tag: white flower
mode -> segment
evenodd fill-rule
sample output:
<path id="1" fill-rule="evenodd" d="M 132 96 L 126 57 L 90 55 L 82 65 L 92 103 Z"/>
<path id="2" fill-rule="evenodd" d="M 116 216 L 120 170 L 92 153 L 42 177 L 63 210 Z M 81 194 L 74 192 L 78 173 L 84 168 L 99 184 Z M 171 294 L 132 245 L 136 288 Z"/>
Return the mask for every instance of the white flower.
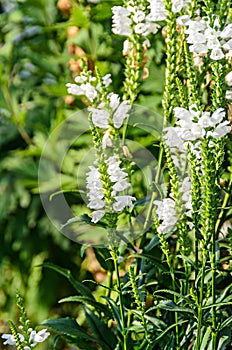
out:
<path id="1" fill-rule="evenodd" d="M 126 55 L 128 55 L 131 45 L 129 41 L 130 40 L 125 40 L 123 44 L 123 53 L 124 57 Z"/>
<path id="2" fill-rule="evenodd" d="M 113 204 L 113 208 L 116 212 L 124 210 L 126 206 L 131 207 L 133 205 L 133 201 L 134 201 L 137 199 L 133 197 L 128 195 L 124 195 L 122 196 L 116 196 L 115 199 L 116 200 Z"/>
<path id="3" fill-rule="evenodd" d="M 125 100 L 127 101 L 124 101 L 118 106 L 116 111 L 115 112 L 113 116 L 113 120 L 115 128 L 120 128 L 122 125 L 124 120 L 129 116 L 128 112 L 129 112 L 131 108 L 131 104 L 130 106 L 129 101 Z"/>
<path id="4" fill-rule="evenodd" d="M 113 19 L 112 30 L 114 34 L 124 35 L 125 36 L 129 36 L 134 33 L 141 35 L 145 37 L 151 33 L 155 34 L 158 30 L 160 26 L 153 21 L 157 20 L 157 16 L 154 16 L 154 5 L 153 3 L 148 7 L 152 10 L 150 14 L 146 15 L 145 11 L 145 7 L 140 5 L 130 5 L 126 7 L 118 6 L 114 6 L 112 9 L 113 15 Z M 127 55 L 129 47 L 129 42 L 125 42 L 123 50 L 123 53 Z"/>
<path id="5" fill-rule="evenodd" d="M 97 223 L 100 219 L 101 221 L 101 218 L 105 215 L 105 211 L 101 210 L 96 210 L 98 211 L 93 211 L 92 214 L 92 220 L 90 220 L 94 223 Z"/>
<path id="6" fill-rule="evenodd" d="M 148 7 L 150 10 L 150 14 L 146 18 L 152 21 L 161 21 L 166 19 L 166 15 L 165 6 L 162 0 L 149 0 L 150 4 Z"/>
<path id="7" fill-rule="evenodd" d="M 214 49 L 213 49 L 210 55 L 210 58 L 214 60 L 219 60 L 223 58 L 224 58 L 224 54 L 222 50 L 223 49 L 218 48 Z"/>
<path id="8" fill-rule="evenodd" d="M 226 93 L 226 99 L 228 100 L 232 100 L 232 90 L 227 90 Z"/>
<path id="9" fill-rule="evenodd" d="M 132 20 L 128 17 L 130 16 L 130 12 L 128 9 L 121 6 L 114 6 L 112 9 L 113 15 L 112 22 L 112 30 L 114 34 L 122 35 L 124 36 L 128 36 L 132 34 L 132 30 L 130 27 L 132 23 Z"/>
<path id="10" fill-rule="evenodd" d="M 74 80 L 76 83 L 81 84 L 87 81 L 88 80 L 87 76 L 81 75 L 77 76 L 76 76 Z"/>
<path id="11" fill-rule="evenodd" d="M 187 15 L 181 15 L 183 16 L 179 16 L 176 20 L 177 24 L 181 25 L 179 26 L 183 26 L 187 25 L 187 24 L 190 19 L 191 18 Z"/>
<path id="12" fill-rule="evenodd" d="M 110 176 L 110 180 L 113 182 L 117 182 L 122 180 L 126 178 L 127 177 L 127 173 L 123 171 L 125 169 L 121 169 L 120 166 L 121 161 L 117 161 L 117 157 L 116 156 L 113 156 L 108 159 L 108 161 L 107 159 L 108 167 L 107 171 Z"/>
<path id="13" fill-rule="evenodd" d="M 102 141 L 102 148 L 105 149 L 108 147 L 113 147 L 112 138 L 111 140 L 110 134 L 110 130 L 108 129 L 103 136 Z"/>
<path id="14" fill-rule="evenodd" d="M 103 200 L 99 198 L 95 198 L 95 199 L 90 200 L 87 206 L 88 207 L 91 209 L 100 209 L 104 208 L 105 205 L 104 200 Z"/>
<path id="15" fill-rule="evenodd" d="M 143 11 L 139 10 L 137 10 L 132 16 L 133 22 L 137 23 L 142 22 L 145 18 L 145 13 Z"/>
<path id="16" fill-rule="evenodd" d="M 4 345 L 16 345 L 16 341 L 13 335 L 11 334 L 2 334 L 2 339 L 6 339 L 5 340 L 3 344 Z M 24 340 L 24 336 L 18 333 L 18 336 L 21 342 Z"/>
<path id="17" fill-rule="evenodd" d="M 179 137 L 176 129 L 179 129 L 176 127 L 166 127 L 164 130 L 165 133 L 164 138 L 166 141 L 167 146 L 169 146 L 169 148 L 177 148 L 180 152 L 184 152 L 185 151 L 184 144 L 181 138 Z"/>
<path id="18" fill-rule="evenodd" d="M 81 85 L 81 89 L 83 90 L 83 93 L 92 103 L 93 101 L 98 95 L 98 94 L 94 86 L 93 86 L 88 82 L 86 83 Z"/>
<path id="19" fill-rule="evenodd" d="M 201 114 L 195 110 L 195 106 L 190 106 L 189 110 L 184 109 L 178 107 L 174 108 L 175 117 L 180 119 L 176 122 L 177 126 L 175 130 L 180 139 L 184 141 L 194 141 L 203 137 L 212 137 L 219 138 L 225 136 L 229 131 L 230 133 L 229 121 L 223 121 L 225 117 L 225 112 L 223 108 L 219 108 L 211 114 L 208 112 L 202 112 Z"/>
<path id="20" fill-rule="evenodd" d="M 188 20 L 183 24 L 189 27 L 184 31 L 188 36 L 186 40 L 190 45 L 189 49 L 196 54 L 206 54 L 210 50 L 210 58 L 213 60 L 220 60 L 225 57 L 225 53 L 222 51 L 228 51 L 232 49 L 232 41 L 231 37 L 232 29 L 232 25 L 230 24 L 225 27 L 222 31 L 219 30 L 220 26 L 219 20 L 217 17 L 214 22 L 213 27 L 210 26 L 209 23 L 200 18 L 196 20 Z"/>
<path id="21" fill-rule="evenodd" d="M 226 75 L 225 79 L 228 86 L 232 86 L 232 71 L 231 71 Z"/>
<path id="22" fill-rule="evenodd" d="M 33 347 L 37 345 L 37 344 L 42 342 L 46 340 L 49 336 L 50 334 L 51 333 L 47 332 L 47 329 L 43 329 L 38 332 L 37 332 L 34 330 L 31 331 L 29 340 L 31 347 Z"/>
<path id="23" fill-rule="evenodd" d="M 68 93 L 70 94 L 77 95 L 82 95 L 83 93 L 83 92 L 79 85 L 68 83 L 66 85 Z"/>
<path id="24" fill-rule="evenodd" d="M 229 40 L 232 36 L 232 25 L 231 23 L 227 25 L 220 34 L 221 38 L 226 38 L 224 39 L 229 38 Z"/>
<path id="25" fill-rule="evenodd" d="M 92 107 L 88 107 L 88 109 L 92 114 L 92 121 L 94 125 L 100 128 L 106 129 L 109 127 L 108 122 L 109 116 L 109 112 L 105 110 Z"/>
<path id="26" fill-rule="evenodd" d="M 83 95 L 87 97 L 91 102 L 98 96 L 98 94 L 94 86 L 93 86 L 88 82 L 84 83 L 83 83 L 80 85 L 68 83 L 66 84 L 68 93 L 75 95 Z M 76 77 L 76 81 L 81 81 L 85 78 L 81 77 L 78 80 Z"/>
<path id="27" fill-rule="evenodd" d="M 121 179 L 114 184 L 113 186 L 113 190 L 117 192 L 118 192 L 122 191 L 130 187 L 131 186 L 129 182 L 128 183 L 127 179 L 123 178 L 125 179 Z"/>
<path id="28" fill-rule="evenodd" d="M 210 131 L 208 132 L 208 136 L 211 136 L 215 138 L 220 138 L 224 136 L 230 132 L 231 130 L 231 126 L 229 125 L 230 123 L 229 121 L 225 121 L 223 122 L 216 127 L 214 131 Z"/>
<path id="29" fill-rule="evenodd" d="M 102 77 L 103 85 L 104 83 L 105 87 L 107 87 L 112 83 L 111 74 L 106 74 L 106 75 Z"/>
<path id="30" fill-rule="evenodd" d="M 186 9 L 187 8 L 187 4 L 191 2 L 191 0 L 173 0 L 172 9 L 173 12 L 175 13 L 179 12 L 183 9 Z"/>
<path id="31" fill-rule="evenodd" d="M 112 108 L 114 110 L 119 106 L 120 102 L 120 100 L 119 95 L 118 95 L 114 93 L 110 93 L 109 95 L 108 93 L 108 97 L 110 101 L 110 108 Z"/>
<path id="32" fill-rule="evenodd" d="M 178 220 L 177 220 L 174 200 L 173 200 L 169 198 L 166 198 L 161 201 L 157 200 L 154 201 L 154 204 L 157 206 L 156 211 L 158 218 L 162 222 L 159 226 L 157 230 L 160 233 L 164 233 L 162 234 L 168 233 L 174 228 Z"/>
<path id="33" fill-rule="evenodd" d="M 222 108 L 218 108 L 217 110 L 213 112 L 212 117 L 211 115 L 212 125 L 214 126 L 222 121 L 225 117 L 225 110 Z"/>
<path id="34" fill-rule="evenodd" d="M 103 198 L 104 198 L 104 194 L 101 181 L 100 178 L 100 173 L 98 169 L 92 166 L 89 167 L 90 171 L 87 174 L 87 186 L 86 186 L 88 190 L 87 196 L 89 200 L 89 202 L 87 206 L 88 207 L 92 209 L 102 209 L 105 205 Z"/>

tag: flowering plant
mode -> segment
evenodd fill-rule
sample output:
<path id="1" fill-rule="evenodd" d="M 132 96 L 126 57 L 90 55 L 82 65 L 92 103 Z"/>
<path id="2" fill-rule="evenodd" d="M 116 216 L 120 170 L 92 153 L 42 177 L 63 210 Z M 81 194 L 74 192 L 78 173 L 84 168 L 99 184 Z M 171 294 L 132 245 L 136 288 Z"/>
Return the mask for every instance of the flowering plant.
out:
<path id="1" fill-rule="evenodd" d="M 85 104 L 95 160 L 89 164 L 85 173 L 84 199 L 86 203 L 84 214 L 71 217 L 60 226 L 73 239 L 83 244 L 82 251 L 83 256 L 94 242 L 90 239 L 82 240 L 80 230 L 91 231 L 97 236 L 100 228 L 105 232 L 104 240 L 95 237 L 96 246 L 92 250 L 109 277 L 107 281 L 84 281 L 97 284 L 97 298 L 88 286 L 76 280 L 70 271 L 49 263 L 43 265 L 67 277 L 78 294 L 64 299 L 60 302 L 81 303 L 85 321 L 78 314 L 76 319 L 67 317 L 47 320 L 44 325 L 57 333 L 69 343 L 84 349 L 135 349 L 139 350 L 166 349 L 184 350 L 231 349 L 231 278 L 232 232 L 230 221 L 231 160 L 229 101 L 231 97 L 231 61 L 232 43 L 231 14 L 226 12 L 232 1 L 223 0 L 218 3 L 208 0 L 201 1 L 129 0 L 112 7 L 112 31 L 114 35 L 124 37 L 122 53 L 125 58 L 124 79 L 119 91 L 114 91 L 113 74 L 103 74 L 98 66 L 91 67 L 88 55 L 82 60 L 79 71 L 73 82 L 66 84 L 68 93 Z M 149 167 L 152 171 L 148 181 L 149 193 L 143 196 L 135 189 L 142 186 L 143 169 L 136 162 L 136 153 L 131 142 L 136 126 L 146 124 L 150 111 L 142 112 L 137 106 L 143 82 L 149 75 L 148 55 L 150 46 L 162 32 L 166 47 L 165 61 L 166 66 L 161 118 L 155 118 L 153 127 L 157 130 L 157 125 L 162 120 L 162 130 L 155 137 L 151 132 L 152 143 L 159 151 L 150 148 L 157 158 L 155 165 L 148 159 Z M 28 329 L 29 345 L 24 345 L 24 350 L 48 336 L 46 330 L 35 333 Z M 26 338 L 14 331 L 13 337 L 5 335 L 6 342 L 16 344 L 20 350 L 20 345 Z M 85 7 L 90 12 L 102 3 L 92 1 Z M 142 162 L 147 154 L 141 146 Z M 45 169 L 41 159 L 41 169 Z M 48 148 L 44 148 L 46 157 Z"/>

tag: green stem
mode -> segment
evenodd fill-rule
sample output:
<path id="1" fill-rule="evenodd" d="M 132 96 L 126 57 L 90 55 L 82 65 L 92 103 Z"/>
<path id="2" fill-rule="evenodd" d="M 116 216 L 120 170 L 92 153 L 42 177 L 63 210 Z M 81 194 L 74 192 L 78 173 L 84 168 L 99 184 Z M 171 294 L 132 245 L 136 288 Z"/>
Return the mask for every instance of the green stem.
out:
<path id="1" fill-rule="evenodd" d="M 153 191 L 151 197 L 150 201 L 146 218 L 144 223 L 143 230 L 144 234 L 146 232 L 150 222 L 152 214 L 153 204 L 154 201 L 156 197 L 156 192 Z M 161 167 L 164 151 L 164 150 L 161 144 L 161 146 L 159 154 L 157 170 L 154 182 L 156 186 L 159 182 L 161 171 Z"/>
<path id="2" fill-rule="evenodd" d="M 201 275 L 200 290 L 198 302 L 198 306 L 197 325 L 197 333 L 195 350 L 199 350 L 201 345 L 201 334 L 202 326 L 203 312 L 202 308 L 203 304 L 204 292 L 204 287 L 205 271 L 207 256 L 207 252 L 204 247 L 203 251 L 202 270 Z"/>
<path id="3" fill-rule="evenodd" d="M 166 238 L 163 234 L 159 234 L 160 243 L 161 249 L 163 252 L 166 258 L 166 261 L 168 265 L 170 272 L 172 283 L 172 289 L 175 293 L 176 289 L 175 282 L 175 277 L 174 270 L 172 266 L 172 261 L 170 253 L 168 244 L 166 240 Z M 178 326 L 179 322 L 178 321 L 178 312 L 174 312 L 175 322 L 175 336 L 176 346 L 175 350 L 181 350 L 179 342 L 179 330 Z M 178 302 L 177 301 L 177 297 L 178 296 L 174 295 L 174 303 Z"/>
<path id="4" fill-rule="evenodd" d="M 211 258 L 211 262 L 212 280 L 212 285 L 211 289 L 212 297 L 212 302 L 213 306 L 216 302 L 216 235 L 215 230 L 214 233 L 212 235 L 212 239 L 211 246 L 212 244 Z M 214 306 L 212 308 L 212 350 L 217 350 L 216 346 L 217 344 L 217 334 L 216 330 L 217 326 L 216 313 L 216 307 Z"/>
<path id="5" fill-rule="evenodd" d="M 232 173 L 230 173 L 230 180 L 227 191 L 225 194 L 222 205 L 220 213 L 219 213 L 217 221 L 215 225 L 215 232 L 218 233 L 218 230 L 220 226 L 221 220 L 223 216 L 224 212 L 224 210 L 226 207 L 230 198 L 231 198 L 231 194 L 232 180 Z"/>
<path id="6" fill-rule="evenodd" d="M 114 266 L 116 275 L 116 278 L 117 288 L 119 296 L 119 306 L 121 319 L 122 325 L 123 344 L 123 350 L 128 350 L 127 345 L 127 335 L 125 318 L 123 304 L 122 288 L 121 287 L 119 272 L 118 263 L 118 252 L 117 248 L 113 247 L 112 246 L 111 253 L 114 262 Z"/>

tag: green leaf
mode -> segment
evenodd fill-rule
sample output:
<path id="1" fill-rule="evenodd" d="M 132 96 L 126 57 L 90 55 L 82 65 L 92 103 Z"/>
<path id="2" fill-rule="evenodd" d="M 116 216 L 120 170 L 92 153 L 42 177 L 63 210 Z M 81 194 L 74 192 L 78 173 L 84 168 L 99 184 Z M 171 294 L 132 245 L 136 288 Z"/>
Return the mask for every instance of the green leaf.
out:
<path id="1" fill-rule="evenodd" d="M 182 320 L 184 321 L 181 321 L 177 323 L 172 324 L 172 325 L 165 329 L 165 331 L 164 331 L 158 336 L 157 336 L 153 342 L 153 346 L 158 343 L 159 343 L 160 340 L 165 336 L 170 333 L 170 331 L 176 327 L 177 325 L 180 326 L 180 325 L 185 323 L 189 321 L 185 320 Z"/>
<path id="2" fill-rule="evenodd" d="M 218 308 L 223 307 L 230 305 L 232 305 L 232 302 L 224 302 L 222 303 L 218 303 L 212 304 L 202 307 L 202 310 L 208 309 L 214 307 L 220 307 Z"/>
<path id="3" fill-rule="evenodd" d="M 80 339 L 84 339 L 89 341 L 96 342 L 96 338 L 93 337 L 86 333 L 79 325 L 76 321 L 77 320 L 68 317 L 66 318 L 60 318 L 47 320 L 42 323 L 42 325 L 47 327 L 61 334 Z"/>
<path id="4" fill-rule="evenodd" d="M 169 311 L 178 312 L 194 314 L 194 312 L 193 310 L 189 308 L 183 307 L 177 305 L 171 300 L 160 301 L 156 306 L 151 307 L 149 310 L 150 311 L 157 309 L 163 309 Z"/>
<path id="5" fill-rule="evenodd" d="M 211 333 L 212 335 L 212 331 L 211 327 L 207 327 L 206 332 L 204 328 L 204 326 L 201 330 L 201 334 L 204 334 L 201 344 L 200 350 L 204 350 L 209 348 L 207 346 Z"/>
<path id="6" fill-rule="evenodd" d="M 219 333 L 218 350 L 224 350 L 228 349 L 227 347 L 231 339 L 231 330 L 232 329 L 228 328 L 226 329 L 222 332 Z"/>
<path id="7" fill-rule="evenodd" d="M 179 302 L 182 300 L 185 300 L 188 304 L 193 306 L 194 308 L 195 304 L 191 299 L 190 299 L 186 296 L 184 296 L 181 294 L 171 290 L 165 289 L 161 289 L 156 291 L 152 294 L 162 293 L 160 294 L 166 293 L 176 296 L 180 299 Z"/>
<path id="8" fill-rule="evenodd" d="M 103 312 L 105 316 L 111 317 L 111 313 L 108 307 L 108 306 L 96 301 L 92 298 L 85 296 L 71 296 L 69 297 L 64 298 L 60 300 L 59 299 L 59 303 L 68 302 L 79 302 L 83 304 L 88 304 L 94 307 L 97 311 L 102 312 Z"/>
<path id="9" fill-rule="evenodd" d="M 133 254 L 129 256 L 133 258 L 135 258 L 146 259 L 150 261 L 153 261 L 157 266 L 164 271 L 168 271 L 167 267 L 162 263 L 160 259 L 155 257 L 155 256 L 147 254 L 142 253 L 140 254 Z"/>
<path id="10" fill-rule="evenodd" d="M 116 322 L 117 328 L 121 333 L 122 331 L 122 322 L 120 314 L 120 312 L 119 308 L 114 301 L 110 298 L 106 296 L 103 296 L 104 299 L 106 299 L 110 306 L 113 316 L 114 321 Z"/>
<path id="11" fill-rule="evenodd" d="M 77 339 L 70 337 L 66 336 L 65 338 L 69 345 L 71 345 L 76 346 L 75 349 L 77 348 L 80 349 L 87 350 L 85 349 L 92 350 L 96 350 L 96 348 L 95 346 L 91 346 L 89 342 L 83 339 Z M 71 346 L 70 349 L 72 348 Z"/>
<path id="12" fill-rule="evenodd" d="M 221 330 L 222 330 L 226 327 L 230 326 L 232 322 L 232 316 L 231 316 L 228 318 L 221 324 L 220 329 Z"/>
<path id="13" fill-rule="evenodd" d="M 96 316 L 93 311 L 92 311 L 87 307 L 83 305 L 83 307 L 89 327 L 94 335 L 98 340 L 99 341 L 104 344 L 103 348 L 105 349 L 103 350 L 110 350 L 110 349 L 114 350 L 116 346 L 117 342 L 117 340 L 115 336 L 112 332 L 105 324 L 105 323 Z"/>
<path id="14" fill-rule="evenodd" d="M 89 225 L 94 226 L 106 227 L 106 224 L 105 224 L 101 222 L 100 221 L 96 224 L 92 222 L 90 216 L 89 218 L 88 214 L 83 214 L 80 216 L 76 216 L 69 219 L 65 224 L 61 225 L 61 230 L 65 228 L 65 227 L 74 223 L 80 222 L 81 223 L 83 222 Z M 55 194 L 58 194 L 65 191 L 60 191 Z M 73 191 L 74 192 L 80 192 L 78 191 Z M 71 191 L 67 191 L 67 192 L 71 192 Z"/>
<path id="15" fill-rule="evenodd" d="M 80 6 L 72 9 L 71 14 L 72 21 L 72 25 L 80 27 L 84 27 L 87 28 L 89 24 L 88 12 L 82 7 Z"/>
<path id="16" fill-rule="evenodd" d="M 77 292 L 94 300 L 95 300 L 90 290 L 85 286 L 74 278 L 72 274 L 69 269 L 62 268 L 54 264 L 49 262 L 46 262 L 42 264 L 38 266 L 40 266 L 52 269 L 53 270 L 66 277 L 73 286 L 77 291 Z"/>
<path id="17" fill-rule="evenodd" d="M 97 259 L 102 267 L 107 271 L 114 271 L 114 263 L 113 263 L 111 255 L 108 249 L 106 248 L 94 248 L 94 251 Z"/>

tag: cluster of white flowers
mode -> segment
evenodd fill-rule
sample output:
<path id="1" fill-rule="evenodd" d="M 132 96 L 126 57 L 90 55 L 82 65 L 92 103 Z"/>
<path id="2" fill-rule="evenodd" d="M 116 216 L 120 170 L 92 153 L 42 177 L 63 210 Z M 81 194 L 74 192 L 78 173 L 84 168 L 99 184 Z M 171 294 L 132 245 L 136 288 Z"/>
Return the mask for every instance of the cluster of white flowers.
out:
<path id="1" fill-rule="evenodd" d="M 124 101 L 120 103 L 120 99 L 118 95 L 113 93 L 108 95 L 109 101 L 109 106 L 111 110 L 111 111 L 105 109 L 106 106 L 105 103 L 101 103 L 98 107 L 99 108 L 92 107 L 88 107 L 88 110 L 91 112 L 92 116 L 92 121 L 95 126 L 104 129 L 108 129 L 111 117 L 111 114 L 113 114 L 112 117 L 113 126 L 117 129 L 121 127 L 124 121 L 128 116 L 128 114 L 131 108 L 131 106 L 128 101 Z"/>
<path id="2" fill-rule="evenodd" d="M 117 195 L 121 192 L 127 189 L 132 185 L 127 180 L 128 175 L 124 170 L 124 168 L 120 168 L 121 161 L 115 156 L 111 156 L 106 160 L 107 166 L 107 173 L 109 176 L 110 181 L 112 185 L 111 197 L 113 198 L 112 207 L 111 209 L 115 212 L 119 212 L 123 211 L 127 207 L 131 207 L 135 198 L 131 196 L 127 195 Z M 87 175 L 87 188 L 88 192 L 87 196 L 89 200 L 88 207 L 95 210 L 92 214 L 92 222 L 96 223 L 105 215 L 105 211 L 104 192 L 102 183 L 101 178 L 101 174 L 98 168 L 93 166 L 88 167 L 90 170 Z"/>
<path id="3" fill-rule="evenodd" d="M 171 232 L 174 228 L 178 221 L 178 217 L 177 212 L 175 208 L 176 204 L 174 200 L 170 198 L 166 198 L 160 201 L 155 199 L 154 203 L 156 206 L 156 213 L 161 224 L 157 228 L 158 233 L 165 234 Z M 191 184 L 190 177 L 186 176 L 182 181 L 180 189 L 180 193 L 182 197 L 183 205 L 183 209 L 188 217 L 191 218 L 192 214 L 192 205 L 191 188 Z M 188 223 L 191 229 L 193 224 L 190 222 Z"/>
<path id="4" fill-rule="evenodd" d="M 178 107 L 174 108 L 174 114 L 177 119 L 175 130 L 176 133 L 182 141 L 194 141 L 199 140 L 203 138 L 215 138 L 217 139 L 222 137 L 229 133 L 231 130 L 230 122 L 227 120 L 225 120 L 225 111 L 223 108 L 219 108 L 211 114 L 209 111 L 199 112 L 196 105 L 191 105 L 188 110 L 184 108 Z"/>
<path id="5" fill-rule="evenodd" d="M 112 93 L 107 94 L 107 102 L 101 102 L 95 107 L 90 106 L 88 109 L 91 113 L 92 121 L 96 127 L 104 129 L 108 129 L 110 123 L 115 128 L 119 129 L 122 125 L 124 121 L 128 116 L 131 106 L 127 100 L 120 102 L 120 98 L 118 94 Z M 86 74 L 87 73 L 83 73 L 76 77 L 75 80 L 76 84 L 68 83 L 66 85 L 68 89 L 68 93 L 75 95 L 81 95 L 85 96 L 91 102 L 96 102 L 96 98 L 99 97 L 99 85 L 96 78 Z M 110 73 L 101 78 L 103 85 L 107 88 L 112 82 Z M 106 133 L 103 141 L 105 146 L 112 146 L 110 139 L 110 134 Z"/>
<path id="6" fill-rule="evenodd" d="M 41 331 L 37 332 L 31 328 L 29 330 L 30 334 L 29 341 L 29 346 L 27 345 L 23 347 L 24 349 L 25 350 L 31 350 L 31 348 L 34 348 L 37 344 L 42 342 L 46 340 L 49 336 L 50 334 L 51 333 L 47 332 L 47 329 L 39 330 Z M 16 345 L 16 341 L 13 335 L 11 334 L 3 334 L 2 337 L 5 340 L 3 344 L 6 345 L 10 345 L 14 346 Z M 18 332 L 18 336 L 21 342 L 24 342 L 25 339 L 23 335 L 19 333 Z"/>
<path id="7" fill-rule="evenodd" d="M 87 76 L 83 74 L 81 74 L 75 78 L 75 82 L 78 84 L 67 83 L 66 85 L 68 93 L 75 95 L 86 96 L 88 100 L 92 102 L 97 98 L 98 94 L 97 88 L 93 85 L 93 82 L 96 82 L 96 78 L 91 76 Z"/>
<path id="8" fill-rule="evenodd" d="M 158 218 L 161 222 L 157 230 L 159 234 L 160 233 L 165 234 L 170 232 L 175 226 L 178 220 L 176 211 L 175 206 L 175 201 L 170 198 L 166 198 L 161 201 L 157 200 L 153 201 L 157 208 L 156 209 L 156 213 L 158 217 Z"/>
<path id="9" fill-rule="evenodd" d="M 183 180 L 181 186 L 180 191 L 182 195 L 182 199 L 184 203 L 184 208 L 188 211 L 186 212 L 187 216 L 191 217 L 192 215 L 192 204 L 191 187 L 191 181 L 189 176 L 186 176 Z"/>
<path id="10" fill-rule="evenodd" d="M 150 4 L 148 7 L 149 7 L 150 11 L 148 18 L 153 21 L 159 21 L 166 20 L 166 16 L 165 6 L 162 0 L 149 0 Z M 188 3 L 191 3 L 191 0 L 173 0 L 172 3 L 172 11 L 173 13 L 177 13 L 181 11 L 183 9 L 187 9 L 188 5 Z"/>
<path id="11" fill-rule="evenodd" d="M 222 107 L 211 113 L 207 111 L 202 112 L 198 110 L 196 105 L 192 105 L 187 109 L 179 107 L 174 108 L 174 114 L 177 119 L 175 127 L 166 127 L 164 137 L 166 145 L 169 147 L 172 158 L 176 168 L 179 172 L 178 176 L 183 179 L 180 189 L 183 203 L 183 208 L 186 212 L 186 215 L 191 218 L 192 214 L 191 181 L 189 177 L 184 175 L 186 171 L 187 159 L 186 146 L 187 144 L 200 162 L 201 158 L 201 145 L 203 139 L 208 139 L 210 147 L 214 145 L 213 141 L 224 136 L 231 131 L 231 127 L 229 121 L 225 119 L 225 111 Z M 161 201 L 157 201 L 153 202 L 157 205 L 157 213 L 158 217 L 162 222 L 158 229 L 160 233 L 168 233 L 175 225 L 177 220 L 175 212 L 175 201 L 168 199 Z M 190 229 L 193 223 L 189 222 Z"/>
<path id="12" fill-rule="evenodd" d="M 200 17 L 194 20 L 191 19 L 187 16 L 181 16 L 177 21 L 180 25 L 184 25 L 188 27 L 184 32 L 188 35 L 186 40 L 189 45 L 190 51 L 198 55 L 206 55 L 209 51 L 211 60 L 219 60 L 225 58 L 225 52 L 227 52 L 227 56 L 232 56 L 232 24 L 228 24 L 223 30 L 220 30 L 220 24 L 218 18 L 216 18 L 212 27 L 210 26 L 208 21 L 201 18 Z"/>
<path id="13" fill-rule="evenodd" d="M 66 84 L 69 93 L 76 95 L 85 95 L 92 104 L 88 108 L 93 125 L 98 128 L 102 129 L 102 151 L 108 147 L 113 147 L 113 138 L 111 134 L 112 129 L 120 129 L 125 119 L 128 118 L 131 106 L 127 100 L 121 102 L 118 94 L 112 93 L 107 94 L 102 102 L 100 85 L 95 77 L 91 76 L 90 72 L 84 72 L 75 78 L 76 84 Z M 106 160 L 107 166 L 107 172 L 112 189 L 111 194 L 112 201 L 110 209 L 115 212 L 121 212 L 127 207 L 131 207 L 135 198 L 128 195 L 120 195 L 120 193 L 131 186 L 127 179 L 128 175 L 120 166 L 121 162 L 117 156 L 111 156 Z M 94 210 L 92 214 L 92 222 L 96 223 L 104 216 L 106 211 L 104 193 L 101 175 L 102 175 L 98 167 L 93 166 L 89 166 L 89 171 L 87 174 L 87 189 L 88 207 Z M 110 73 L 102 77 L 102 84 L 107 88 L 112 82 Z"/>
<path id="14" fill-rule="evenodd" d="M 126 7 L 119 6 L 115 6 L 112 8 L 113 16 L 113 20 L 112 29 L 113 33 L 118 35 L 129 36 L 133 33 L 141 35 L 145 37 L 152 33 L 155 34 L 158 30 L 160 26 L 155 22 L 161 21 L 166 19 L 166 15 L 165 6 L 162 0 L 148 0 L 149 3 L 148 8 L 150 12 L 146 14 L 145 7 L 141 5 L 137 6 L 130 5 Z M 183 9 L 186 9 L 191 0 L 173 0 L 172 5 L 172 10 L 175 14 L 179 12 Z"/>
<path id="15" fill-rule="evenodd" d="M 146 15 L 145 11 L 145 7 L 141 5 L 137 6 L 132 6 L 130 5 L 126 7 L 118 6 L 114 6 L 112 9 L 113 15 L 112 22 L 112 30 L 114 34 L 125 36 L 129 36 L 133 33 L 138 34 L 146 38 L 151 33 L 155 34 L 158 30 L 160 26 L 156 23 L 155 23 L 150 15 Z"/>

